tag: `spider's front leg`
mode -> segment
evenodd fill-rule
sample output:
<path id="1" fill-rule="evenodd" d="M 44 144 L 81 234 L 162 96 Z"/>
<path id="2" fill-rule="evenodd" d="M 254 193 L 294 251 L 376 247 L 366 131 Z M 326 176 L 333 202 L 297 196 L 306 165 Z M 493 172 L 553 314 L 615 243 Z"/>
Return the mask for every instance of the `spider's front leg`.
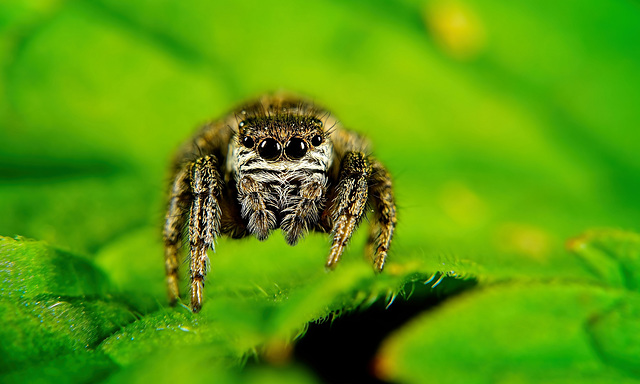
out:
<path id="1" fill-rule="evenodd" d="M 179 172 L 174 182 L 164 231 L 165 243 L 165 261 L 170 302 L 175 303 L 179 296 L 177 275 L 178 261 L 177 249 L 181 238 L 181 231 L 186 219 L 184 212 L 190 203 L 189 220 L 190 268 L 191 308 L 194 313 L 199 311 L 201 307 L 204 282 L 208 267 L 207 249 L 214 249 L 214 241 L 220 234 L 222 211 L 220 205 L 220 201 L 222 193 L 222 181 L 218 170 L 216 156 L 205 156 L 186 165 Z"/>
<path id="2" fill-rule="evenodd" d="M 340 259 L 344 250 L 363 215 L 364 210 L 368 199 L 368 182 L 372 172 L 372 168 L 365 154 L 361 152 L 348 152 L 342 160 L 340 174 L 333 204 L 330 209 L 333 223 L 333 242 L 326 266 L 333 269 Z"/>

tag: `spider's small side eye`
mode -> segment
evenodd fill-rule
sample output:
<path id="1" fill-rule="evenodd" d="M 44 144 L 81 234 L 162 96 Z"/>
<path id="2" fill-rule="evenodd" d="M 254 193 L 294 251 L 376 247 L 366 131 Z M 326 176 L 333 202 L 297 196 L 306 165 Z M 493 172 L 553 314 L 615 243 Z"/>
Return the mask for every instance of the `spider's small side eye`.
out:
<path id="1" fill-rule="evenodd" d="M 323 140 L 323 137 L 320 135 L 314 135 L 311 140 L 311 144 L 314 146 L 318 146 L 322 144 Z"/>
<path id="2" fill-rule="evenodd" d="M 239 128 L 243 128 L 245 125 L 246 124 L 245 121 L 240 121 L 238 124 Z"/>
<path id="3" fill-rule="evenodd" d="M 242 139 L 242 144 L 247 148 L 253 148 L 254 144 L 254 139 L 248 136 L 244 136 Z"/>
<path id="4" fill-rule="evenodd" d="M 285 152 L 287 156 L 291 159 L 300 159 L 306 154 L 307 150 L 307 143 L 300 138 L 294 137 L 287 142 L 285 146 Z"/>
<path id="5" fill-rule="evenodd" d="M 260 143 L 258 147 L 258 151 L 261 157 L 266 160 L 274 160 L 278 158 L 281 154 L 282 150 L 282 146 L 279 142 L 272 138 L 266 138 Z"/>

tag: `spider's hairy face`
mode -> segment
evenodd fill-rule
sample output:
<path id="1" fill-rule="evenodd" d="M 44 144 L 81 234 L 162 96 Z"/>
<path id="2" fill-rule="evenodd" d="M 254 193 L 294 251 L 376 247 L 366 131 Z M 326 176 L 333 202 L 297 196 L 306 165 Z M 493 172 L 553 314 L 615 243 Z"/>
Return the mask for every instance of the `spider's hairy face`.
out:
<path id="1" fill-rule="evenodd" d="M 258 108 L 246 108 L 238 114 L 237 133 L 229 144 L 227 163 L 227 171 L 232 174 L 236 183 L 237 197 L 242 217 L 245 221 L 249 232 L 255 234 L 258 239 L 265 240 L 272 229 L 281 228 L 288 242 L 293 245 L 307 231 L 318 223 L 320 214 L 325 207 L 327 187 L 329 183 L 329 173 L 333 160 L 333 147 L 329 133 L 320 117 L 321 113 L 308 105 L 270 105 L 268 109 Z"/>
<path id="2" fill-rule="evenodd" d="M 277 176 L 276 172 L 291 172 L 296 171 L 310 173 L 326 173 L 332 164 L 332 146 L 321 119 L 305 111 L 285 110 L 281 113 L 277 113 L 249 116 L 238 122 L 238 134 L 230 145 L 229 167 L 237 176 L 252 174 L 261 179 Z"/>

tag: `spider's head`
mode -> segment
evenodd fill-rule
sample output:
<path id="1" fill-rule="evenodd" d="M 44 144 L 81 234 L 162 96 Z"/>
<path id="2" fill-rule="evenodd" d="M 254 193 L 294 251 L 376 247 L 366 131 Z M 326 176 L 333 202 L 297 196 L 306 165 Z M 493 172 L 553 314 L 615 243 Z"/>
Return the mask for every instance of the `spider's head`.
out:
<path id="1" fill-rule="evenodd" d="M 268 162 L 283 161 L 297 161 L 318 151 L 326 152 L 322 149 L 327 146 L 327 136 L 321 120 L 315 116 L 299 115 L 291 113 L 285 113 L 266 116 L 251 117 L 238 122 L 238 145 L 253 152 L 262 159 Z"/>
<path id="2" fill-rule="evenodd" d="M 327 128 L 329 118 L 327 113 L 312 104 L 296 98 L 266 98 L 245 106 L 235 114 L 235 137 L 230 147 L 231 151 L 227 161 L 228 168 L 236 173 L 269 171 L 290 171 L 327 172 L 333 161 L 333 145 L 330 138 L 331 130 Z"/>

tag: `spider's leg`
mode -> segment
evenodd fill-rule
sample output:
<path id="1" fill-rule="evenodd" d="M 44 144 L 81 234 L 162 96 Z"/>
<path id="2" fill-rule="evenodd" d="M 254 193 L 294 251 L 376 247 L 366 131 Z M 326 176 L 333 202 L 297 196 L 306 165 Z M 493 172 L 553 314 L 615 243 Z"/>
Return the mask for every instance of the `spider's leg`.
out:
<path id="1" fill-rule="evenodd" d="M 183 229 L 186 222 L 186 211 L 191 203 L 192 197 L 190 191 L 189 178 L 188 176 L 189 166 L 182 168 L 177 174 L 171 188 L 169 204 L 165 220 L 163 232 L 163 236 L 165 248 L 165 267 L 168 296 L 170 305 L 174 305 L 179 297 L 178 271 L 179 263 L 178 255 L 183 235 Z"/>
<path id="2" fill-rule="evenodd" d="M 371 167 L 367 158 L 362 152 L 348 152 L 342 161 L 339 179 L 333 204 L 330 208 L 333 222 L 333 242 L 326 266 L 333 269 L 340 259 L 348 242 L 362 217 L 367 202 L 368 194 L 368 183 L 371 173 Z"/>
<path id="3" fill-rule="evenodd" d="M 369 241 L 374 268 L 378 271 L 382 271 L 396 224 L 396 213 L 391 178 L 388 172 L 381 163 L 374 159 L 370 159 L 372 168 L 372 172 L 369 190 L 370 200 L 374 206 L 375 216 L 371 226 L 371 233 Z"/>
<path id="4" fill-rule="evenodd" d="M 222 213 L 219 200 L 222 193 L 222 181 L 217 168 L 217 162 L 215 156 L 205 156 L 191 164 L 191 190 L 193 197 L 190 214 L 189 231 L 190 259 L 191 308 L 194 313 L 200 310 L 202 303 L 203 288 L 209 262 L 207 254 L 207 249 L 214 249 L 214 241 L 220 234 L 221 219 Z"/>
<path id="5" fill-rule="evenodd" d="M 295 206 L 287 210 L 281 224 L 281 228 L 289 245 L 295 245 L 300 237 L 308 231 L 310 223 L 316 223 L 324 207 L 324 196 L 326 189 L 326 179 L 323 174 L 316 173 L 310 175 L 310 180 L 301 185 L 298 196 L 296 196 L 296 202 Z"/>

